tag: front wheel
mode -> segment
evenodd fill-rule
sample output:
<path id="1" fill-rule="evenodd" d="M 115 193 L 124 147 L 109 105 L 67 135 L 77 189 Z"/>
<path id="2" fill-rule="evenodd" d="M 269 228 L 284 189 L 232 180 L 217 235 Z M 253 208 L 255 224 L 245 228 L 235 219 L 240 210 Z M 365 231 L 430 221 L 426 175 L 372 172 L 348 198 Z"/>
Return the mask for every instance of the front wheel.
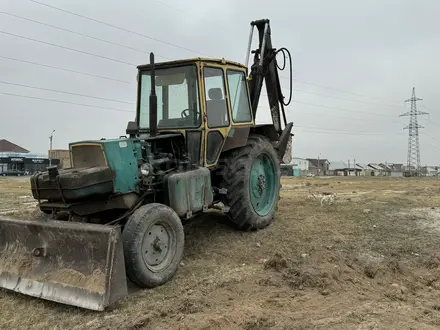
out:
<path id="1" fill-rule="evenodd" d="M 123 245 L 127 276 L 134 283 L 140 287 L 145 288 L 151 288 L 159 286 L 167 282 L 176 274 L 183 256 L 184 244 L 184 235 L 183 226 L 179 217 L 171 208 L 165 205 L 156 203 L 143 205 L 131 215 L 126 224 L 123 231 Z"/>

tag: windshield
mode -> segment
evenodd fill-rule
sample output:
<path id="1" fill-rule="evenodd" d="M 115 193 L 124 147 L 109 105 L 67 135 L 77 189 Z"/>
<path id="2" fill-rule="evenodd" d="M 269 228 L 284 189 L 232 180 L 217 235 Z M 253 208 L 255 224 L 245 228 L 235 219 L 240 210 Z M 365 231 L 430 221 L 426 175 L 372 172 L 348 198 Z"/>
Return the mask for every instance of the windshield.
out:
<path id="1" fill-rule="evenodd" d="M 158 129 L 177 128 L 193 128 L 199 126 L 201 120 L 200 116 L 197 71 L 195 64 L 173 68 L 157 69 L 155 71 L 157 103 L 157 123 Z M 150 125 L 149 118 L 149 99 L 151 88 L 151 72 L 141 72 L 140 77 L 141 78 L 139 124 L 140 128 L 148 129 Z"/>

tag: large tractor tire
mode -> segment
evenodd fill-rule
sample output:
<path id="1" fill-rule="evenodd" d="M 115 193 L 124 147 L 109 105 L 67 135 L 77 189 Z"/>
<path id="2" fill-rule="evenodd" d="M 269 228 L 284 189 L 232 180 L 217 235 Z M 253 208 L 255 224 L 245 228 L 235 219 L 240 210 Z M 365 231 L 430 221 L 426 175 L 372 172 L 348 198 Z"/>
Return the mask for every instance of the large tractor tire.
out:
<path id="1" fill-rule="evenodd" d="M 222 201 L 224 205 L 229 207 L 228 215 L 233 222 L 239 229 L 246 230 L 262 229 L 269 225 L 272 221 L 276 213 L 280 191 L 280 173 L 279 160 L 276 152 L 270 141 L 265 137 L 261 135 L 251 135 L 246 146 L 233 150 L 227 154 L 223 160 L 225 165 L 222 171 L 222 188 L 226 188 L 227 192 Z"/>
<path id="2" fill-rule="evenodd" d="M 152 288 L 162 285 L 170 280 L 176 274 L 182 258 L 184 249 L 184 235 L 183 226 L 179 217 L 171 208 L 165 205 L 156 203 L 143 205 L 132 214 L 124 227 L 123 234 L 123 245 L 127 276 L 135 284 L 142 288 Z"/>

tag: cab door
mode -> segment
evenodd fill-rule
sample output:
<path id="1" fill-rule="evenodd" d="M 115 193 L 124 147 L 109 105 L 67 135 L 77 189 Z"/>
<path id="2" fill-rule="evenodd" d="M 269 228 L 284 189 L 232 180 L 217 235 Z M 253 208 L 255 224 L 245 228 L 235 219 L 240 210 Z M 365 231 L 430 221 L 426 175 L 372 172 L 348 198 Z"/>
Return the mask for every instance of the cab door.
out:
<path id="1" fill-rule="evenodd" d="M 230 130 L 230 109 L 229 100 L 227 96 L 225 80 L 225 71 L 222 65 L 208 64 L 202 64 L 201 68 L 203 79 L 203 99 L 205 103 L 205 118 L 204 122 L 205 126 L 204 143 L 205 148 L 204 153 L 205 158 L 204 161 L 206 167 L 215 166 Z"/>

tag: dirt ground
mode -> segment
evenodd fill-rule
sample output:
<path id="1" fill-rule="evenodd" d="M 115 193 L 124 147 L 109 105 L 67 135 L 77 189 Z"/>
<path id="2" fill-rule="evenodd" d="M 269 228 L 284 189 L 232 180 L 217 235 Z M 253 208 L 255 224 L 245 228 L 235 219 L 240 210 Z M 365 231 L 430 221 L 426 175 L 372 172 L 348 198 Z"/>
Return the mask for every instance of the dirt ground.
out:
<path id="1" fill-rule="evenodd" d="M 195 220 L 186 225 L 186 252 L 178 274 L 170 283 L 155 289 L 138 291 L 104 312 L 93 312 L 0 290 L 0 329 L 234 329 L 259 330 L 274 329 L 440 329 L 440 180 L 435 178 L 416 179 L 388 178 L 335 177 L 331 178 L 284 178 L 278 214 L 273 224 L 265 230 L 245 233 L 237 231 L 224 224 L 225 217 L 213 213 Z M 31 197 L 28 179 L 2 179 L 0 183 L 0 216 L 25 217 L 35 215 L 35 204 Z"/>

